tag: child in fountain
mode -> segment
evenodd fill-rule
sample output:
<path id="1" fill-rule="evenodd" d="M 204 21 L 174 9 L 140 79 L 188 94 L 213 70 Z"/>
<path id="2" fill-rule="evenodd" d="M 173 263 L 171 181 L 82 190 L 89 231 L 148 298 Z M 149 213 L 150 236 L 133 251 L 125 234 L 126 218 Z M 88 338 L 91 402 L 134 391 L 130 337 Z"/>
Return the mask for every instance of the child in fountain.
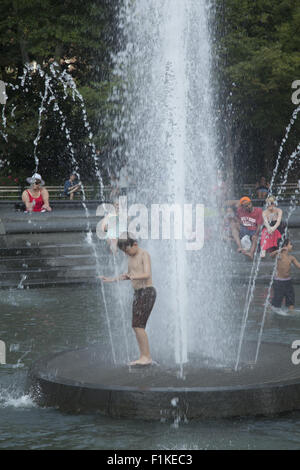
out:
<path id="1" fill-rule="evenodd" d="M 128 257 L 128 272 L 115 278 L 109 278 L 102 276 L 98 277 L 104 282 L 113 282 L 123 280 L 131 280 L 134 290 L 134 294 L 132 310 L 132 326 L 135 332 L 140 352 L 140 356 L 138 360 L 131 362 L 129 365 L 133 366 L 138 365 L 146 366 L 152 364 L 152 359 L 150 353 L 148 338 L 145 328 L 149 317 L 153 308 L 156 298 L 156 291 L 152 284 L 151 259 L 149 253 L 138 246 L 137 241 L 129 234 L 127 233 L 122 235 L 118 241 L 118 248 L 124 252 Z"/>
<path id="2" fill-rule="evenodd" d="M 281 248 L 271 253 L 271 256 L 278 256 L 277 263 L 277 268 L 276 275 L 274 279 L 273 289 L 274 293 L 272 301 L 272 306 L 276 308 L 281 308 L 282 301 L 285 297 L 285 303 L 290 312 L 294 310 L 295 298 L 294 290 L 291 278 L 290 270 L 293 263 L 300 270 L 300 263 L 295 257 L 289 254 L 293 250 L 293 246 L 289 239 L 285 239 L 283 243 Z M 278 243 L 280 247 L 280 239 Z"/>

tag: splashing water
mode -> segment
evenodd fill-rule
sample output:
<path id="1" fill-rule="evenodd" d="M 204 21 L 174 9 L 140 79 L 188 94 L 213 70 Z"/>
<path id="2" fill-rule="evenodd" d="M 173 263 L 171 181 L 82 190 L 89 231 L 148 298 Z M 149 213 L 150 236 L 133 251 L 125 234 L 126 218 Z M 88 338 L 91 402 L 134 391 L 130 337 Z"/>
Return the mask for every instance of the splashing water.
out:
<path id="1" fill-rule="evenodd" d="M 95 171 L 99 184 L 99 199 L 103 200 L 103 184 L 98 162 L 95 145 L 93 142 L 93 134 L 88 120 L 83 98 L 76 86 L 72 76 L 65 71 L 61 72 L 57 63 L 53 62 L 47 72 L 38 64 L 34 66 L 30 64 L 24 65 L 23 75 L 19 77 L 19 85 L 7 84 L 8 88 L 14 91 L 19 90 L 27 94 L 32 84 L 33 75 L 37 74 L 44 81 L 44 92 L 40 94 L 41 100 L 39 108 L 37 126 L 37 134 L 33 142 L 33 154 L 35 162 L 35 172 L 38 172 L 39 165 L 38 148 L 41 136 L 43 120 L 43 115 L 46 115 L 52 104 L 55 113 L 57 113 L 61 123 L 61 128 L 64 132 L 67 140 L 67 147 L 71 157 L 72 165 L 74 172 L 80 180 L 78 166 L 72 141 L 71 142 L 70 131 L 67 125 L 68 117 L 59 109 L 57 96 L 58 92 L 59 84 L 64 88 L 64 100 L 71 96 L 74 103 L 79 103 L 82 113 L 83 124 L 88 133 L 88 145 L 90 148 L 95 167 Z M 3 129 L 6 130 L 6 124 L 5 107 L 3 107 L 2 114 L 2 119 Z M 9 137 L 4 131 L 0 131 L 7 142 Z M 86 200 L 84 188 L 82 185 L 83 199 Z M 13 113 L 15 112 L 16 106 L 13 106 Z"/>
<path id="2" fill-rule="evenodd" d="M 24 284 L 23 284 L 26 279 L 27 279 L 27 275 L 23 274 L 25 275 L 22 275 L 21 279 L 17 287 L 19 289 L 24 289 Z"/>
<path id="3" fill-rule="evenodd" d="M 25 65 L 22 76 L 19 79 L 19 85 L 7 84 L 13 91 L 20 90 L 27 94 L 32 84 L 33 74 L 37 74 L 44 81 L 44 91 L 40 95 L 41 100 L 39 108 L 37 124 L 37 133 L 33 143 L 33 155 L 35 163 L 35 172 L 38 172 L 40 162 L 38 156 L 38 147 L 40 142 L 43 124 L 43 117 L 51 108 L 56 113 L 67 141 L 67 149 L 71 158 L 72 168 L 79 181 L 81 180 L 78 163 L 68 124 L 68 118 L 59 107 L 57 96 L 59 85 L 63 86 L 65 100 L 71 96 L 74 103 L 79 103 L 82 115 L 83 124 L 88 133 L 88 142 L 94 162 L 95 170 L 99 185 L 98 196 L 101 202 L 103 199 L 103 183 L 99 167 L 95 144 L 93 142 L 93 134 L 89 123 L 83 98 L 76 86 L 72 76 L 65 71 L 61 72 L 57 63 L 54 62 L 46 72 L 39 64 L 33 66 L 29 64 Z M 97 274 L 100 274 L 100 263 L 97 249 L 94 242 L 90 220 L 90 213 L 86 201 L 86 195 L 84 185 L 81 185 L 82 197 L 82 205 L 86 214 L 87 226 L 86 242 L 92 247 L 95 261 Z M 115 353 L 112 340 L 111 329 L 104 289 L 101 284 L 101 292 L 103 299 L 105 312 L 112 351 L 113 362 L 116 363 Z M 3 107 L 2 114 L 3 131 L 0 132 L 7 142 L 6 125 L 5 107 Z M 24 288 L 23 283 L 27 276 L 23 275 L 18 287 L 20 289 Z M 12 117 L 17 107 L 13 106 Z"/>
<path id="4" fill-rule="evenodd" d="M 242 322 L 237 356 L 236 360 L 235 369 L 237 371 L 240 361 L 241 352 L 245 334 L 246 326 L 248 318 L 250 306 L 254 296 L 255 287 L 261 261 L 261 258 L 258 254 L 258 249 L 259 245 L 258 243 L 252 266 L 251 272 L 245 304 Z M 265 302 L 264 307 L 260 329 L 259 329 L 256 353 L 255 358 L 255 363 L 257 362 L 262 339 L 263 330 L 270 298 L 271 296 L 271 291 L 277 266 L 277 261 L 276 259 L 269 284 L 267 298 Z M 281 143 L 269 190 L 270 193 L 277 175 L 280 161 L 284 146 L 287 140 L 292 127 L 295 122 L 300 110 L 298 106 L 294 111 L 284 137 Z M 288 180 L 289 172 L 295 160 L 300 155 L 300 143 L 289 157 L 282 181 L 282 183 L 277 193 L 277 201 L 281 195 Z M 295 198 L 296 194 L 291 196 L 290 205 L 286 222 L 287 225 L 284 236 L 287 235 L 288 222 L 295 208 Z"/>
<path id="5" fill-rule="evenodd" d="M 119 22 L 123 47 L 114 58 L 116 79 L 121 85 L 114 88 L 110 101 L 116 104 L 114 135 L 119 144 L 115 152 L 126 157 L 136 185 L 136 202 L 146 205 L 150 210 L 151 204 L 177 204 L 183 210 L 184 204 L 204 204 L 217 209 L 214 187 L 216 183 L 217 166 L 214 131 L 214 116 L 212 103 L 209 22 L 210 11 L 209 2 L 202 0 L 138 0 L 134 2 L 125 0 L 120 11 Z M 211 229 L 213 238 L 203 250 L 187 252 L 185 240 L 174 239 L 143 243 L 151 253 L 154 282 L 158 291 L 157 304 L 149 328 L 153 328 L 154 348 L 162 358 L 182 365 L 194 354 L 211 356 L 223 363 L 228 363 L 233 359 L 232 344 L 232 327 L 234 320 L 229 314 L 225 299 L 229 298 L 228 287 L 223 275 L 224 269 L 222 246 L 218 238 L 219 224 L 217 216 L 213 221 Z"/>
<path id="6" fill-rule="evenodd" d="M 22 391 L 13 389 L 11 387 L 6 389 L 2 387 L 0 391 L 0 408 L 6 408 L 10 407 L 15 408 L 33 408 L 37 406 L 33 401 L 30 395 L 26 394 Z"/>

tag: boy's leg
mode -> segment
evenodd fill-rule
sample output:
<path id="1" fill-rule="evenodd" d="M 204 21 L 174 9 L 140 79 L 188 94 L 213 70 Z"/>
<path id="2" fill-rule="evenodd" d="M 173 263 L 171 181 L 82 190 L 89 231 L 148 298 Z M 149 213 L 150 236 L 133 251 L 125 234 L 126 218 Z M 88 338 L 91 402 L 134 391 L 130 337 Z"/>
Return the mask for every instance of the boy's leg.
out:
<path id="1" fill-rule="evenodd" d="M 295 297 L 294 288 L 292 284 L 292 281 L 288 280 L 290 281 L 285 281 L 286 285 L 286 291 L 285 295 L 286 301 L 286 305 L 288 308 L 288 310 L 294 310 L 295 301 Z"/>
<path id="2" fill-rule="evenodd" d="M 136 361 L 131 362 L 130 365 L 140 364 L 145 365 L 150 364 L 152 363 L 152 359 L 150 353 L 148 337 L 146 332 L 145 329 L 141 328 L 134 328 L 140 352 L 140 358 Z"/>
<path id="3" fill-rule="evenodd" d="M 271 303 L 273 307 L 277 308 L 281 308 L 282 301 L 284 297 L 285 294 L 283 288 L 282 283 L 287 281 L 279 281 L 275 280 L 273 284 L 273 296 L 272 301 Z"/>
<path id="4" fill-rule="evenodd" d="M 132 326 L 135 332 L 139 348 L 140 354 L 140 358 L 137 360 L 130 363 L 130 365 L 134 365 L 138 364 L 145 365 L 152 363 L 149 346 L 148 336 L 145 330 L 146 324 L 154 305 L 156 298 L 156 290 L 152 287 L 136 290 L 135 293 L 133 303 L 133 315 Z"/>

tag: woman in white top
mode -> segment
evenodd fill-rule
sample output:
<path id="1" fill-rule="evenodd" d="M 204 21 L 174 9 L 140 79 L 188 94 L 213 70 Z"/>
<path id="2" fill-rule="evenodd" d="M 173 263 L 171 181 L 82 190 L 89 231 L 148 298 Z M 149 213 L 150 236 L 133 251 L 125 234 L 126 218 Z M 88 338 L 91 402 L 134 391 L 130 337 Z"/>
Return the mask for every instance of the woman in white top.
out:
<path id="1" fill-rule="evenodd" d="M 282 217 L 283 213 L 281 209 L 276 206 L 276 202 L 275 197 L 271 196 L 266 199 L 267 208 L 262 212 L 264 223 L 264 227 L 262 231 L 261 240 L 261 257 L 265 257 L 267 251 L 269 252 L 273 251 L 278 248 L 277 242 L 281 237 L 284 230 L 284 226 L 282 222 Z"/>

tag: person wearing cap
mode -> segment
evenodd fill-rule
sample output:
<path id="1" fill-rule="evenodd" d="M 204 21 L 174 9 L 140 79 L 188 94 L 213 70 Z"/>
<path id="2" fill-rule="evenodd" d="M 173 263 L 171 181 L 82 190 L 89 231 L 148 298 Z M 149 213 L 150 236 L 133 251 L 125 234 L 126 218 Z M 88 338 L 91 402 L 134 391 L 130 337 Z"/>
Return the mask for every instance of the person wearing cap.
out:
<path id="1" fill-rule="evenodd" d="M 253 207 L 252 202 L 250 198 L 245 196 L 238 201 L 228 201 L 227 204 L 235 204 L 237 207 L 237 211 L 236 213 L 238 221 L 237 223 L 231 225 L 232 235 L 237 245 L 238 249 L 237 251 L 242 253 L 252 259 L 257 246 L 258 237 L 262 223 L 263 225 L 262 209 L 257 207 Z M 243 250 L 241 240 L 244 236 L 248 235 L 251 241 L 251 246 L 249 251 Z"/>
<path id="2" fill-rule="evenodd" d="M 46 188 L 41 186 L 45 184 L 40 174 L 36 173 L 31 177 L 26 179 L 26 181 L 31 184 L 30 188 L 25 190 L 22 195 L 22 199 L 26 207 L 26 212 L 44 212 L 52 210 L 49 204 L 49 194 Z"/>

